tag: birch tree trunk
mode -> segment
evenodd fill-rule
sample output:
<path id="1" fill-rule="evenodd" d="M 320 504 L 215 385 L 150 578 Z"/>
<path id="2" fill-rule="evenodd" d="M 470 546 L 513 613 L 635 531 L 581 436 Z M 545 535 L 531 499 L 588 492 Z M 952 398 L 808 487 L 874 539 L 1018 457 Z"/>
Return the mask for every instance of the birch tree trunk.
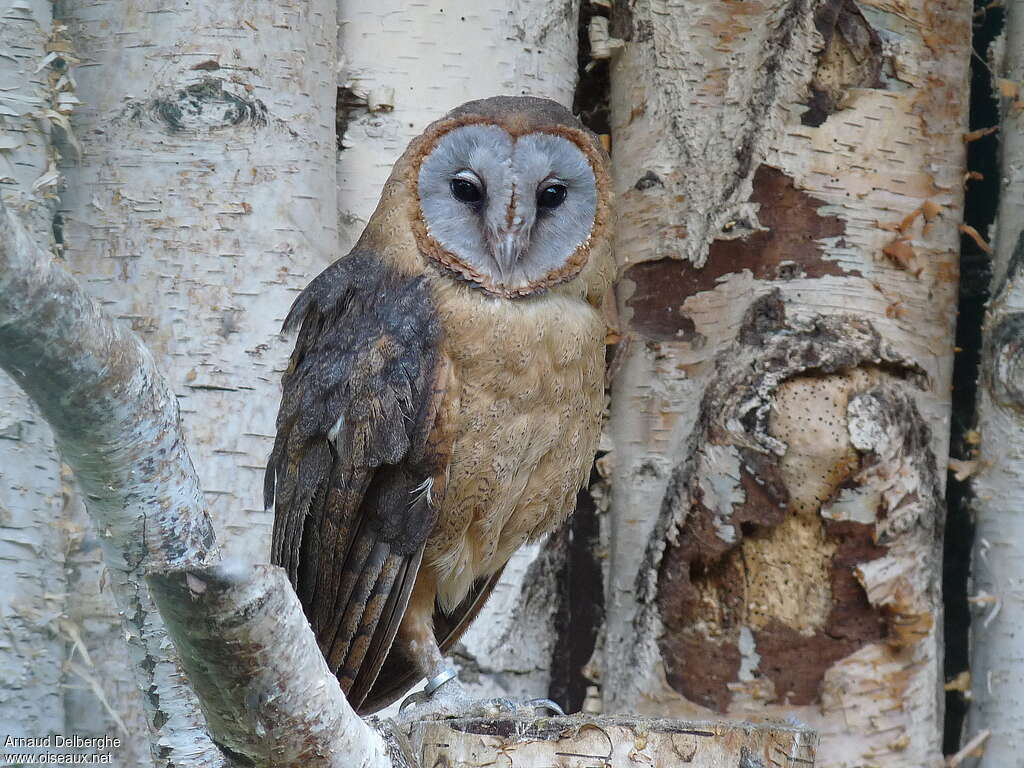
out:
<path id="1" fill-rule="evenodd" d="M 395 0 L 340 0 L 339 46 L 345 63 L 340 78 L 338 171 L 341 253 L 346 252 L 355 242 L 373 210 L 391 167 L 411 139 L 450 109 L 466 101 L 500 94 L 544 96 L 571 106 L 577 77 L 577 27 L 580 0 L 503 0 L 406 3 Z M 556 537 L 547 545 L 526 546 L 513 557 L 495 591 L 455 654 L 461 677 L 478 696 L 542 697 L 548 694 L 551 663 L 556 641 L 555 612 L 558 606 L 560 551 Z"/>
<path id="2" fill-rule="evenodd" d="M 1021 654 L 1020 626 L 1024 618 L 1024 596 L 1020 593 L 1024 567 L 1024 521 L 1022 503 L 1024 492 L 1024 270 L 1024 103 L 1020 90 L 1024 79 L 1024 10 L 1019 2 L 1007 4 L 1004 58 L 994 63 L 996 82 L 1002 95 L 1001 158 L 1001 194 L 994 241 L 991 297 L 985 322 L 979 394 L 979 430 L 981 437 L 972 504 L 976 525 L 972 578 L 973 600 L 976 610 L 972 618 L 972 706 L 968 720 L 968 736 L 991 732 L 978 766 L 989 768 L 1019 763 L 1024 741 L 1024 659 Z"/>
<path id="3" fill-rule="evenodd" d="M 607 632 L 601 671 L 606 708 L 677 716 L 796 717 L 820 730 L 820 766 L 935 766 L 941 761 L 941 533 L 964 158 L 971 5 L 964 0 L 925 2 L 775 0 L 759 4 L 628 0 L 614 5 L 609 32 L 625 42 L 612 67 L 611 115 L 618 207 L 619 306 L 625 335 L 612 391 L 612 501 Z"/>
<path id="4" fill-rule="evenodd" d="M 61 668 L 64 661 L 64 644 L 59 628 L 65 590 L 63 529 L 54 523 L 60 519 L 61 503 L 60 467 L 54 450 L 52 432 L 17 386 L 0 371 L 0 584 L 4 585 L 0 600 L 0 720 L 0 735 L 29 736 L 63 731 L 64 721 Z M 13 1 L 0 0 L 0 193 L 5 204 L 18 212 L 33 239 L 48 251 L 53 243 L 52 220 L 56 202 L 56 155 L 51 143 L 51 116 L 57 114 L 52 85 L 58 73 L 46 54 L 52 27 L 51 4 L 46 0 Z"/>
<path id="5" fill-rule="evenodd" d="M 227 556 L 260 563 L 267 559 L 271 515 L 262 509 L 262 472 L 272 439 L 281 372 L 291 345 L 277 333 L 294 295 L 336 255 L 333 98 L 336 34 L 334 3 L 298 0 L 267 3 L 98 3 L 61 0 L 57 13 L 68 23 L 80 65 L 73 71 L 82 108 L 74 118 L 82 156 L 64 167 L 68 182 L 59 218 L 68 265 L 110 312 L 141 335 L 177 394 L 189 449 L 199 470 L 205 499 Z M 99 668 L 83 670 L 113 710 L 105 718 L 93 695 L 91 712 L 81 702 L 93 693 L 81 692 L 69 712 L 68 732 L 117 732 L 119 719 L 130 725 L 140 716 L 137 701 L 124 686 L 128 675 L 121 631 L 111 632 L 109 602 L 101 600 L 96 579 L 108 580 L 86 551 L 75 558 L 73 606 L 69 615 Z M 116 756 L 128 766 L 147 748 L 145 731 L 131 726 L 128 746 Z M 160 731 L 166 717 L 150 709 L 151 726 Z"/>
<path id="6" fill-rule="evenodd" d="M 332 94 L 336 24 L 333 4 L 308 0 L 283 0 L 254 6 L 242 1 L 200 5 L 187 1 L 146 5 L 65 0 L 60 9 L 71 30 L 81 64 L 76 71 L 81 105 L 75 125 L 83 147 L 81 165 L 67 166 L 68 190 L 62 199 L 68 265 L 114 315 L 139 332 L 178 393 L 190 452 L 199 467 L 209 511 L 222 536 L 226 556 L 266 560 L 271 517 L 262 507 L 262 476 L 273 435 L 281 371 L 290 348 L 278 330 L 295 294 L 337 254 L 334 173 L 328 161 L 334 145 Z"/>

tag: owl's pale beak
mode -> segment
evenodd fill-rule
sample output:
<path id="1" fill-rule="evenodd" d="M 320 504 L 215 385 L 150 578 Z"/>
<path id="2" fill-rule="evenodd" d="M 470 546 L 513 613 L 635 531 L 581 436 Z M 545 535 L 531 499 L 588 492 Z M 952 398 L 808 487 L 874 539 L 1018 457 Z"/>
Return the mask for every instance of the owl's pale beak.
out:
<path id="1" fill-rule="evenodd" d="M 514 272 L 520 257 L 526 249 L 529 239 L 529 231 L 524 228 L 515 228 L 501 232 L 498 236 L 494 256 L 504 283 L 509 282 Z"/>

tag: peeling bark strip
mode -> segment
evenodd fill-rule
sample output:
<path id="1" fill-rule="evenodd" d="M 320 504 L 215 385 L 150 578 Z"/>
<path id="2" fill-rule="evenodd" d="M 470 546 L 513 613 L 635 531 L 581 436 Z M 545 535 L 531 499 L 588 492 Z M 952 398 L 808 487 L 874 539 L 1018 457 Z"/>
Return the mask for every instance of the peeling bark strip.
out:
<path id="1" fill-rule="evenodd" d="M 65 271 L 33 243 L 0 202 L 0 365 L 29 395 L 53 429 L 63 458 L 73 469 L 94 525 L 99 529 L 113 592 L 123 613 L 126 635 L 138 685 L 146 697 L 155 760 L 180 766 L 219 764 L 199 723 L 195 699 L 168 653 L 164 628 L 141 581 L 144 572 L 150 568 L 201 565 L 216 558 L 214 533 L 203 507 L 194 470 L 182 440 L 175 399 L 156 370 L 152 357 L 131 332 L 112 322 Z"/>
<path id="2" fill-rule="evenodd" d="M 315 768 L 392 768 L 392 762 L 382 737 L 362 721 L 349 706 L 334 675 L 330 672 L 284 570 L 273 566 L 236 566 L 151 573 L 147 579 L 192 685 L 198 695 L 213 740 L 233 764 L 245 766 L 305 766 Z"/>
<path id="3" fill-rule="evenodd" d="M 898 13 L 881 0 L 742 3 L 675 2 L 670 14 L 651 0 L 624 0 L 615 4 L 612 28 L 626 43 L 612 64 L 612 126 L 620 220 L 617 249 L 624 270 L 619 295 L 626 349 L 612 392 L 612 491 L 610 587 L 602 682 L 606 708 L 681 716 L 795 716 L 816 726 L 823 738 L 822 765 L 834 768 L 874 765 L 915 768 L 940 760 L 939 537 L 946 444 L 964 154 L 962 146 L 971 6 L 966 0 L 903 3 Z"/>

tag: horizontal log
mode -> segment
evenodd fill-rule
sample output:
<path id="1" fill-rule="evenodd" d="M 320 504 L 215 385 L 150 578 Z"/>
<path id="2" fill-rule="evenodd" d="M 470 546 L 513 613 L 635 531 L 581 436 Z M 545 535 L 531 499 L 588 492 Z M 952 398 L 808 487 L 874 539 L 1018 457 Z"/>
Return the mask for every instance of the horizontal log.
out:
<path id="1" fill-rule="evenodd" d="M 641 717 L 579 715 L 554 718 L 487 718 L 423 721 L 412 724 L 411 739 L 418 764 L 424 768 L 467 768 L 486 765 L 498 768 L 744 768 L 814 768 L 818 739 L 813 730 L 778 724 L 755 724 L 740 722 L 697 722 Z"/>

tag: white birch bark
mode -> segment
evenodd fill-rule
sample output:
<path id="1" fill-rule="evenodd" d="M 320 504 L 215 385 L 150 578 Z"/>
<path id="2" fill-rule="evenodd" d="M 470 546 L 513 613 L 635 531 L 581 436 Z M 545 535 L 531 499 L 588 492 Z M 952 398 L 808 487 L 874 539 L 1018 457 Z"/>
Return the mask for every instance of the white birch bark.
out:
<path id="1" fill-rule="evenodd" d="M 396 0 L 340 0 L 340 124 L 342 146 L 338 158 L 340 254 L 346 252 L 356 241 L 375 206 L 392 165 L 412 138 L 450 109 L 466 101 L 500 94 L 545 96 L 571 107 L 577 76 L 577 26 L 580 0 L 487 0 L 462 0 L 407 3 Z M 464 680 L 477 696 L 546 697 L 554 642 L 555 570 L 542 561 L 543 546 L 531 546 L 514 556 L 489 602 L 467 634 L 455 658 Z"/>
<path id="2" fill-rule="evenodd" d="M 612 67 L 612 130 L 618 207 L 619 302 L 625 339 L 622 366 L 612 388 L 613 465 L 607 634 L 602 666 L 605 707 L 676 716 L 796 717 L 820 730 L 822 766 L 935 766 L 941 761 L 941 527 L 962 197 L 971 4 L 962 0 L 922 2 L 780 0 L 758 4 L 630 0 L 615 4 L 609 34 L 626 40 Z"/>
<path id="3" fill-rule="evenodd" d="M 64 730 L 64 707 L 60 683 L 65 651 L 58 624 L 64 607 L 64 536 L 59 523 L 61 515 L 61 491 L 59 468 L 49 428 L 17 386 L 0 371 L 0 585 L 0 718 L 0 734 L 35 736 Z M 48 250 L 53 242 L 52 226 L 57 178 L 52 172 L 57 157 L 50 143 L 50 120 L 46 113 L 54 110 L 51 76 L 55 74 L 46 59 L 52 24 L 51 4 L 46 0 L 0 0 L 0 193 L 3 203 L 17 211 L 37 245 Z"/>
<path id="4" fill-rule="evenodd" d="M 65 563 L 67 590 L 64 612 L 59 627 L 67 645 L 63 679 L 65 720 L 63 731 L 68 734 L 117 736 L 122 744 L 112 752 L 117 763 L 127 767 L 152 765 L 146 709 L 126 645 L 125 633 L 109 570 L 103 557 L 102 536 L 90 519 L 70 469 L 65 467 L 63 474 L 64 507 L 60 516 L 67 540 Z"/>
<path id="5" fill-rule="evenodd" d="M 189 451 L 198 467 L 205 501 L 226 552 L 251 562 L 267 560 L 271 518 L 262 506 L 262 474 L 273 436 L 280 377 L 291 343 L 277 334 L 283 317 L 296 294 L 336 253 L 333 95 L 336 34 L 333 2 L 214 3 L 61 2 L 57 10 L 68 26 L 80 64 L 74 71 L 81 107 L 74 120 L 83 155 L 64 167 L 69 186 L 61 201 L 68 265 L 111 314 L 141 334 L 178 397 Z M 77 605 L 85 648 L 98 649 L 117 637 L 103 617 L 106 608 L 95 580 L 104 573 L 83 553 L 73 574 L 82 599 Z M 124 685 L 123 655 L 95 654 L 91 673 L 119 718 L 129 724 L 140 715 Z M 97 727 L 96 708 L 87 720 L 78 701 L 69 712 L 69 730 Z M 132 743 L 120 757 L 145 747 L 145 733 L 129 727 Z"/>
<path id="6" fill-rule="evenodd" d="M 1024 621 L 1024 503 L 1024 352 L 1024 137 L 1021 90 L 1024 80 L 1024 8 L 1019 2 L 1007 4 L 1005 51 L 994 72 L 1002 95 L 1001 158 L 1002 187 L 994 241 L 991 297 L 985 321 L 982 372 L 979 381 L 979 429 L 981 440 L 973 484 L 974 498 L 972 505 L 976 522 L 972 582 L 973 601 L 976 609 L 972 617 L 972 704 L 968 719 L 968 738 L 988 729 L 991 733 L 980 760 L 973 763 L 984 768 L 1018 764 L 1024 745 L 1024 666 L 1019 629 Z"/>
<path id="7" fill-rule="evenodd" d="M 82 144 L 82 163 L 67 166 L 68 190 L 62 202 L 69 265 L 109 312 L 139 332 L 169 379 L 181 406 L 188 446 L 201 475 L 204 495 L 227 554 L 258 562 L 267 559 L 271 516 L 262 505 L 263 468 L 270 450 L 279 395 L 279 374 L 291 348 L 279 334 L 281 322 L 294 297 L 336 254 L 334 169 L 333 82 L 336 36 L 334 5 L 320 0 L 282 0 L 258 4 L 63 0 L 61 9 L 76 45 L 79 108 L 75 125 Z"/>
<path id="8" fill-rule="evenodd" d="M 97 539 L 69 475 L 62 478 L 50 431 L 21 390 L 0 373 L 0 465 L 3 469 L 1 526 L 10 531 L 0 561 L 16 572 L 0 574 L 0 583 L 7 585 L 3 615 L 9 642 L 4 647 L 0 678 L 11 682 L 0 691 L 0 721 L 12 723 L 20 735 L 63 732 L 90 734 L 146 734 L 142 703 L 124 649 L 123 631 L 110 590 L 99 591 L 102 563 Z M 50 143 L 53 136 L 74 159 L 75 146 L 66 130 L 76 102 L 72 80 L 68 74 L 70 48 L 62 24 L 51 25 L 52 4 L 47 2 L 4 3 L 0 12 L 0 71 L 0 177 L 6 203 L 16 210 L 39 244 L 49 251 L 61 226 L 54 222 L 60 178 L 55 172 L 59 151 Z M 118 758 L 131 765 L 148 760 L 149 746 L 144 738 L 135 738 L 118 752 Z M 25 721 L 25 713 L 46 709 L 53 717 Z"/>

